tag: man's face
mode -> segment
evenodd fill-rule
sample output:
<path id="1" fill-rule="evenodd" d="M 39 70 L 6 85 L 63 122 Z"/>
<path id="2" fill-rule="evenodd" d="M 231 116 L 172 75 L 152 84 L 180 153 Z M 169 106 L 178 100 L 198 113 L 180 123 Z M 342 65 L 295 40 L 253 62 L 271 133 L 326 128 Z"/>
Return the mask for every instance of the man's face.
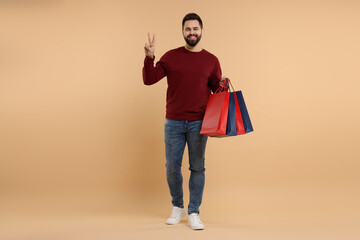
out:
<path id="1" fill-rule="evenodd" d="M 200 40 L 202 35 L 202 30 L 198 21 L 196 20 L 189 20 L 184 23 L 183 31 L 183 35 L 185 40 L 188 45 L 193 47 L 197 45 L 197 44 Z"/>

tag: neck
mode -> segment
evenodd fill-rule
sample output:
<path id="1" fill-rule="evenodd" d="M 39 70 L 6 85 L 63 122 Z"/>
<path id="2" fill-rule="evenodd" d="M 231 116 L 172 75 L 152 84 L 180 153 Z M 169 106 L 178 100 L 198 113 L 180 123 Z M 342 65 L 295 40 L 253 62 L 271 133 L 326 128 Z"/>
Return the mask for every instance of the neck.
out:
<path id="1" fill-rule="evenodd" d="M 198 43 L 197 45 L 193 47 L 191 46 L 186 43 L 185 48 L 190 51 L 195 52 L 199 52 L 203 49 L 202 48 Z"/>

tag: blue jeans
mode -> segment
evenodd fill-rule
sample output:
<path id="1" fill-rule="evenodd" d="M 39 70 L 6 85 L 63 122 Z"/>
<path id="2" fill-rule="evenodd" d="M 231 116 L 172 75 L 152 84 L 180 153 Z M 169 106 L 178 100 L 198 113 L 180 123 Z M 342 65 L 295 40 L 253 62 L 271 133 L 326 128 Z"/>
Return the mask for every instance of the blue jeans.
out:
<path id="1" fill-rule="evenodd" d="M 201 204 L 205 181 L 205 169 L 204 165 L 207 136 L 201 135 L 200 133 L 202 121 L 189 121 L 165 119 L 165 141 L 166 163 L 166 173 L 167 181 L 172 199 L 172 205 L 178 207 L 184 208 L 183 195 L 183 190 L 182 186 L 183 180 L 181 170 L 183 156 L 185 145 L 187 142 L 189 157 L 189 169 L 191 173 L 189 182 L 190 200 L 188 207 L 188 214 L 195 213 L 199 213 L 199 208 Z"/>

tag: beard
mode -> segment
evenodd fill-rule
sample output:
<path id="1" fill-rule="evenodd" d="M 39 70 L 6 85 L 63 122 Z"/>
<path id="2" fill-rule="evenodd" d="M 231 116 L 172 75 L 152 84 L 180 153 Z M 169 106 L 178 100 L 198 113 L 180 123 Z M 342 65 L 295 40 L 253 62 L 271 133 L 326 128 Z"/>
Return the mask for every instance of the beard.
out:
<path id="1" fill-rule="evenodd" d="M 184 39 L 189 46 L 193 47 L 197 45 L 197 44 L 201 39 L 201 35 L 202 37 L 201 33 L 198 37 L 198 35 L 188 35 L 186 38 L 184 35 Z M 194 40 L 188 39 L 192 36 L 194 36 L 197 38 Z"/>

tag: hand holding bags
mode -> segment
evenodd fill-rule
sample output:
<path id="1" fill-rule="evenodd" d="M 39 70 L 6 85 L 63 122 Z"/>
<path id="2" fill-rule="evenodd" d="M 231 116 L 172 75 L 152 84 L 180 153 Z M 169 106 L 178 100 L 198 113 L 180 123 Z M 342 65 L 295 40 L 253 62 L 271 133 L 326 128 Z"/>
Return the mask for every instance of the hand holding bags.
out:
<path id="1" fill-rule="evenodd" d="M 215 93 L 210 95 L 208 103 L 206 109 L 200 134 L 201 134 L 213 137 L 217 137 L 234 136 L 251 132 L 253 130 L 249 115 L 247 110 L 243 96 L 241 91 L 237 91 L 235 92 L 229 79 L 225 79 L 224 86 L 219 88 Z M 219 90 L 228 89 L 229 82 L 234 92 L 218 92 Z"/>

